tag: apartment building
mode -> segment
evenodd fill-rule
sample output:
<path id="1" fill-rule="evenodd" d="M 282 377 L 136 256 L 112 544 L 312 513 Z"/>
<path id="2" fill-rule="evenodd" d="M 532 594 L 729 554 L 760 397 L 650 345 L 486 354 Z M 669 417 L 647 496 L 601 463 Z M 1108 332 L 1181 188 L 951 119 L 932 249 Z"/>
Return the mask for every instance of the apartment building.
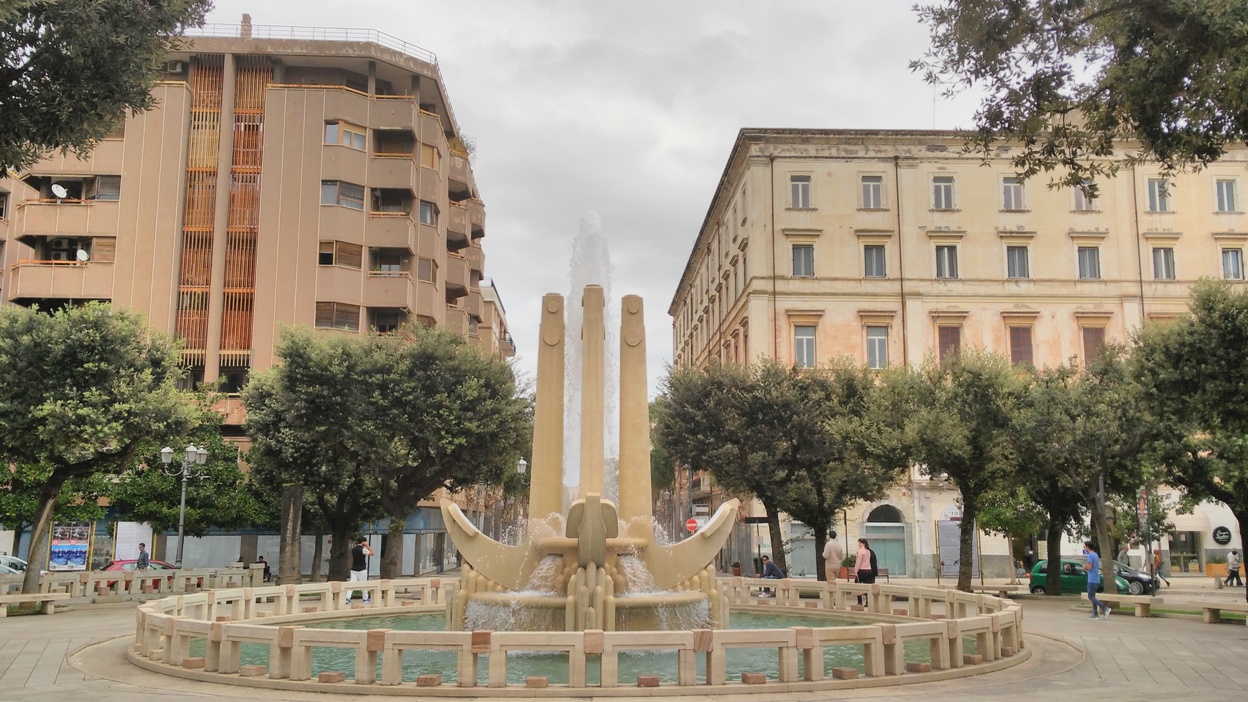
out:
<path id="1" fill-rule="evenodd" d="M 1166 178 L 1156 167 L 1124 165 L 1117 177 L 1100 182 L 1095 199 L 1077 189 L 1047 189 L 1044 174 L 1024 184 L 1015 176 L 1009 145 L 1001 145 L 985 165 L 980 155 L 964 153 L 960 135 L 939 131 L 747 129 L 740 131 L 671 303 L 674 362 L 702 364 L 713 358 L 742 362 L 768 356 L 809 368 L 842 355 L 873 367 L 919 363 L 963 346 L 982 348 L 1039 366 L 1092 358 L 1106 341 L 1122 341 L 1145 321 L 1171 318 L 1185 309 L 1190 286 L 1203 275 L 1243 282 L 1248 223 L 1241 191 L 1248 176 L 1248 150 L 1241 147 L 1203 171 Z M 957 516 L 956 493 L 916 475 L 895 496 L 847 515 L 848 537 L 870 536 L 893 573 L 932 574 L 947 553 L 936 533 Z M 1176 516 L 1180 531 L 1204 532 L 1210 521 L 1231 522 L 1219 505 L 1205 505 L 1201 514 Z M 1006 546 L 984 542 L 985 569 L 1008 567 Z"/>
<path id="2" fill-rule="evenodd" d="M 145 312 L 154 326 L 174 332 L 184 342 L 183 359 L 194 381 L 222 382 L 226 392 L 241 389 L 250 372 L 271 366 L 281 326 L 302 325 L 353 332 L 391 330 L 408 321 L 449 328 L 498 353 L 514 354 L 501 307 L 483 295 L 485 213 L 463 138 L 434 54 L 375 31 L 251 26 L 247 17 L 241 25 L 206 25 L 166 59 L 164 79 L 153 88 L 158 106 L 133 117 L 84 159 L 55 154 L 0 187 L 0 233 L 4 242 L 0 293 L 5 303 L 49 307 L 94 299 Z M 229 418 L 242 421 L 235 401 Z"/>

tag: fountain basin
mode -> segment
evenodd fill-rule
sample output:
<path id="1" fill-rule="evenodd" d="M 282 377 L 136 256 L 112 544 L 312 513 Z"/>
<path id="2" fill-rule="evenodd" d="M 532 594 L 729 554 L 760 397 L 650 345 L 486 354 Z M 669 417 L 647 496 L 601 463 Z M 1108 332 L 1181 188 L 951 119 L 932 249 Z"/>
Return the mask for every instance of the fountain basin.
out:
<path id="1" fill-rule="evenodd" d="M 469 596 L 464 628 L 473 630 L 524 631 L 564 631 L 568 608 L 575 606 L 574 598 L 542 593 L 478 592 Z M 615 631 L 658 631 L 703 628 L 709 625 L 710 602 L 707 594 L 699 591 L 674 591 L 666 592 L 622 594 L 613 598 Z"/>

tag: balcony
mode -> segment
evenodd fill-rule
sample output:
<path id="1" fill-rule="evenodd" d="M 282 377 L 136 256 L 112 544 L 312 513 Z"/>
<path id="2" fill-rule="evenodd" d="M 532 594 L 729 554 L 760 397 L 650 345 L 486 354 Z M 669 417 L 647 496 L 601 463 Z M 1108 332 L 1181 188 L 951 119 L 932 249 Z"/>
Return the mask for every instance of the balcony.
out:
<path id="1" fill-rule="evenodd" d="M 446 300 L 453 300 L 468 295 L 469 273 L 467 261 L 464 257 L 452 252 L 447 254 L 446 287 Z"/>
<path id="2" fill-rule="evenodd" d="M 417 252 L 417 225 L 410 215 L 402 213 L 381 213 L 375 212 L 370 214 L 367 226 L 366 239 L 367 244 L 372 247 L 397 248 Z"/>
<path id="3" fill-rule="evenodd" d="M 516 347 L 513 339 L 509 333 L 504 333 L 499 343 L 499 349 L 501 354 L 505 357 L 513 357 L 516 352 Z"/>
<path id="4" fill-rule="evenodd" d="M 467 311 L 457 307 L 448 306 L 446 310 L 446 329 L 458 335 L 467 337 L 469 328 Z"/>
<path id="5" fill-rule="evenodd" d="M 471 246 L 467 247 L 458 252 L 464 255 L 469 265 L 470 270 L 477 273 L 479 277 L 484 277 L 484 256 L 483 249 L 475 243 Z"/>
<path id="6" fill-rule="evenodd" d="M 114 267 L 111 262 L 80 263 L 76 262 L 20 261 L 11 267 L 10 281 L 7 293 L 8 300 L 15 302 L 30 302 L 46 299 L 71 300 L 112 300 Z"/>
<path id="7" fill-rule="evenodd" d="M 444 183 L 441 175 L 436 170 L 421 166 L 419 184 L 419 199 L 435 203 L 440 202 L 445 196 Z"/>
<path id="8" fill-rule="evenodd" d="M 440 232 L 435 227 L 427 225 L 419 225 L 418 229 L 416 254 L 422 257 L 435 260 L 439 259 L 446 248 L 445 243 Z"/>
<path id="9" fill-rule="evenodd" d="M 373 155 L 368 178 L 368 185 L 372 188 L 379 188 L 401 190 L 414 193 L 417 189 L 417 180 L 419 176 L 419 167 L 416 161 L 409 155 Z"/>
<path id="10" fill-rule="evenodd" d="M 370 308 L 390 308 L 410 310 L 414 307 L 411 297 L 414 291 L 410 274 L 406 272 L 370 272 L 365 281 L 363 297 L 363 305 Z"/>
<path id="11" fill-rule="evenodd" d="M 415 311 L 417 315 L 433 319 L 439 319 L 446 308 L 445 301 L 436 284 L 424 281 L 417 281 L 416 290 Z"/>
<path id="12" fill-rule="evenodd" d="M 241 395 L 237 394 L 221 396 L 213 405 L 213 409 L 223 417 L 223 423 L 229 426 L 240 426 L 245 424 L 246 416 L 246 410 Z"/>
<path id="13" fill-rule="evenodd" d="M 330 301 L 358 305 L 362 303 L 361 286 L 361 278 L 363 273 L 360 269 L 341 266 L 318 266 L 316 270 L 316 294 L 315 299 L 319 301 Z"/>
<path id="14" fill-rule="evenodd" d="M 465 299 L 466 301 L 464 305 L 465 309 L 470 316 L 476 318 L 479 322 L 482 318 L 482 298 L 480 290 L 470 291 Z"/>
<path id="15" fill-rule="evenodd" d="M 485 209 L 482 201 L 474 198 L 467 201 L 467 205 L 471 236 L 474 240 L 485 236 L 484 228 L 485 214 Z"/>
<path id="16" fill-rule="evenodd" d="M 453 199 L 457 200 L 471 195 L 472 185 L 472 176 L 469 159 L 466 153 L 450 151 L 449 164 L 448 190 Z"/>
<path id="17" fill-rule="evenodd" d="M 376 129 L 413 131 L 417 124 L 419 112 L 415 99 L 411 96 L 403 96 L 377 95 L 370 114 L 370 126 Z"/>
<path id="18" fill-rule="evenodd" d="M 468 219 L 468 210 L 463 206 L 451 202 L 447 214 L 447 245 L 450 250 L 458 250 L 469 245 L 468 234 L 469 230 Z"/>
<path id="19" fill-rule="evenodd" d="M 332 237 L 338 240 L 356 244 L 363 244 L 365 231 L 368 226 L 370 217 L 364 210 L 335 205 L 322 205 L 319 210 L 320 214 L 320 228 L 322 232 L 332 233 Z"/>
<path id="20" fill-rule="evenodd" d="M 119 202 L 113 201 L 83 200 L 26 200 L 20 203 L 17 216 L 21 222 L 21 231 L 27 234 L 54 235 L 82 235 L 86 234 L 115 235 L 118 228 Z"/>

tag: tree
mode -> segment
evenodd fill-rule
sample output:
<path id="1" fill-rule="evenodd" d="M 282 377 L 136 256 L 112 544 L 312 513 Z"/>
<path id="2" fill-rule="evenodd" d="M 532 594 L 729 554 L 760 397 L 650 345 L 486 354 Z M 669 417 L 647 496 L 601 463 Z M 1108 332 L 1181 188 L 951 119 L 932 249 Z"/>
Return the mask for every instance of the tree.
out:
<path id="1" fill-rule="evenodd" d="M 121 123 L 127 111 L 138 113 L 155 105 L 149 88 L 159 79 L 164 56 L 187 27 L 201 25 L 212 0 L 13 0 L 0 4 L 0 140 L 0 175 L 29 167 L 52 150 L 59 149 L 85 153 Z"/>
<path id="2" fill-rule="evenodd" d="M 240 466 L 238 446 L 224 442 L 214 416 L 205 415 L 203 424 L 188 439 L 209 452 L 209 458 L 202 468 L 202 477 L 191 477 L 187 484 L 184 533 L 193 536 L 204 536 L 209 528 L 238 529 L 277 525 L 277 506 L 271 494 L 250 481 Z M 140 468 L 124 474 L 110 493 L 111 502 L 120 519 L 148 523 L 158 532 L 176 530 L 180 516 L 181 474 L 169 475 L 157 451 L 144 456 Z M 182 451 L 177 448 L 171 468 L 180 470 Z M 186 441 L 177 441 L 174 446 L 182 446 Z"/>
<path id="3" fill-rule="evenodd" d="M 32 526 L 39 507 L 38 499 L 39 491 L 51 474 L 51 468 L 42 465 L 19 464 L 0 470 L 0 525 L 14 532 L 13 554 L 21 554 L 23 532 Z M 110 491 L 111 484 L 103 475 L 93 475 L 70 479 L 61 490 L 53 509 L 53 520 L 61 522 L 91 522 L 104 517 L 105 508 L 100 505 L 100 498 Z M 32 544 L 28 560 L 35 561 L 34 555 L 40 547 Z"/>
<path id="4" fill-rule="evenodd" d="M 1222 157 L 1228 145 L 1248 140 L 1248 93 L 1241 89 L 1248 74 L 1248 4 L 1237 2 L 1196 2 L 1189 0 L 946 0 L 914 8 L 930 29 L 931 46 L 923 58 L 910 64 L 931 83 L 947 85 L 949 92 L 975 87 L 984 93 L 967 146 L 989 157 L 999 140 L 1007 139 L 1014 148 L 1013 164 L 1023 178 L 1059 170 L 1058 182 L 1071 187 L 1089 184 L 1094 194 L 1096 176 L 1113 176 L 1120 163 L 1112 158 L 1116 140 L 1138 139 L 1138 153 L 1131 158 L 1157 161 L 1165 172 L 1203 166 Z"/>
<path id="5" fill-rule="evenodd" d="M 184 435 L 194 421 L 194 403 L 175 386 L 180 376 L 176 345 L 171 339 L 150 329 L 141 315 L 125 311 L 112 311 L 107 304 L 89 303 L 80 307 L 65 307 L 52 314 L 15 306 L 0 309 L 0 377 L 10 380 L 0 384 L 0 459 L 19 465 L 37 465 L 49 472 L 37 494 L 31 544 L 42 544 L 50 528 L 54 507 L 67 481 L 99 474 L 118 474 L 130 468 L 135 459 L 168 437 Z M 23 592 L 37 592 L 40 572 L 36 567 L 26 571 Z"/>
<path id="6" fill-rule="evenodd" d="M 901 424 L 891 421 L 896 415 L 888 402 L 889 395 L 874 371 L 845 359 L 838 359 L 825 367 L 803 371 L 791 379 L 794 392 L 803 398 L 805 412 L 815 421 L 815 429 L 794 437 L 799 452 L 809 459 L 801 461 L 794 472 L 783 506 L 783 510 L 815 531 L 816 579 L 827 580 L 827 565 L 822 558 L 827 534 L 833 528 L 838 513 L 853 503 L 881 498 L 909 464 Z"/>
<path id="7" fill-rule="evenodd" d="M 1146 325 L 1136 336 L 1131 362 L 1135 377 L 1143 390 L 1143 401 L 1150 410 L 1168 421 L 1166 430 L 1156 432 L 1151 446 L 1164 468 L 1166 482 L 1182 489 L 1189 500 L 1219 500 L 1228 506 L 1236 518 L 1242 538 L 1248 534 L 1248 410 L 1248 291 L 1232 287 L 1229 283 L 1205 279 L 1193 287 L 1188 313 L 1171 322 Z"/>
<path id="8" fill-rule="evenodd" d="M 657 443 L 672 459 L 697 470 L 706 470 L 728 491 L 752 494 L 765 508 L 774 563 L 784 571 L 788 572 L 779 517 L 788 495 L 789 483 L 805 461 L 812 461 L 814 456 L 801 450 L 802 440 L 818 431 L 818 423 L 808 410 L 809 400 L 800 393 L 802 369 L 786 368 L 774 360 L 763 360 L 749 366 L 713 363 L 705 369 L 684 366 L 670 370 L 656 402 L 657 417 L 654 434 Z"/>
<path id="9" fill-rule="evenodd" d="M 942 362 L 930 357 L 911 380 L 913 408 L 908 419 L 906 430 L 913 457 L 927 475 L 944 475 L 960 489 L 962 512 L 960 524 L 958 590 L 970 591 L 973 541 L 983 495 L 1003 483 L 1014 462 L 1011 434 L 1013 415 L 1022 389 L 1008 362 L 1000 356 L 971 350 L 964 350 L 948 357 Z"/>

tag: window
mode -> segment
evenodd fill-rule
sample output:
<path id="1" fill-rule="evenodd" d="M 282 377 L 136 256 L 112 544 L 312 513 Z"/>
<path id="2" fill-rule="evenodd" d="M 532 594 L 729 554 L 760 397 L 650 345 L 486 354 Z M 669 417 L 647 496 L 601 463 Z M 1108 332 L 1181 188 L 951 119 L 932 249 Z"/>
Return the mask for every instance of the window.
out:
<path id="1" fill-rule="evenodd" d="M 8 215 L 8 211 L 10 194 L 8 192 L 0 191 L 0 219 L 7 219 Z"/>
<path id="2" fill-rule="evenodd" d="M 1078 263 L 1078 274 L 1080 279 L 1088 280 L 1099 279 L 1101 278 L 1099 263 L 1099 247 L 1078 247 L 1077 251 Z"/>
<path id="3" fill-rule="evenodd" d="M 869 368 L 876 369 L 886 368 L 888 364 L 888 328 L 884 326 L 869 326 L 866 328 L 867 334 L 867 364 Z"/>
<path id="4" fill-rule="evenodd" d="M 932 177 L 933 193 L 932 208 L 936 210 L 950 210 L 954 209 L 954 180 L 953 176 L 936 176 Z"/>
<path id="5" fill-rule="evenodd" d="M 1082 212 L 1095 211 L 1099 210 L 1099 204 L 1096 198 L 1089 196 L 1081 186 L 1074 189 L 1074 210 Z"/>
<path id="6" fill-rule="evenodd" d="M 316 310 L 315 327 L 322 329 L 342 329 L 352 331 L 359 331 L 359 306 L 332 302 L 316 302 Z"/>
<path id="7" fill-rule="evenodd" d="M 1100 355 L 1105 342 L 1105 327 L 1083 327 L 1081 331 L 1082 332 L 1083 352 L 1085 364 L 1094 362 L 1098 359 Z"/>
<path id="8" fill-rule="evenodd" d="M 886 269 L 885 246 L 880 244 L 870 244 L 864 246 L 864 276 L 870 278 L 882 278 L 887 276 Z"/>
<path id="9" fill-rule="evenodd" d="M 800 368 L 812 368 L 816 367 L 815 326 L 794 326 L 794 364 Z"/>
<path id="10" fill-rule="evenodd" d="M 102 201 L 119 201 L 120 197 L 121 181 L 121 176 L 99 176 L 91 181 L 87 181 L 86 186 L 87 191 L 86 199 Z"/>
<path id="11" fill-rule="evenodd" d="M 359 210 L 364 210 L 364 190 L 363 186 L 340 181 L 322 181 L 322 205 L 337 205 Z"/>
<path id="12" fill-rule="evenodd" d="M 792 246 L 792 275 L 795 277 L 811 277 L 814 275 L 813 268 L 813 245 L 809 244 L 796 244 Z"/>
<path id="13" fill-rule="evenodd" d="M 1174 249 L 1169 247 L 1159 247 L 1152 250 L 1154 277 L 1155 280 L 1175 280 Z"/>
<path id="14" fill-rule="evenodd" d="M 1222 259 L 1223 275 L 1224 279 L 1233 280 L 1244 280 L 1243 257 L 1243 253 L 1242 249 L 1232 249 L 1222 249 Z"/>
<path id="15" fill-rule="evenodd" d="M 325 144 L 340 145 L 362 151 L 366 149 L 367 129 L 345 122 L 328 122 L 325 127 Z"/>
<path id="16" fill-rule="evenodd" d="M 321 241 L 319 244 L 318 265 L 325 266 L 332 266 L 336 265 L 360 270 L 362 261 L 362 246 L 338 241 Z"/>
<path id="17" fill-rule="evenodd" d="M 395 309 L 375 309 L 370 311 L 370 327 L 378 333 L 385 334 L 392 333 L 398 330 L 404 320 L 404 315 L 402 311 Z"/>
<path id="18" fill-rule="evenodd" d="M 790 176 L 791 196 L 790 207 L 794 209 L 809 209 L 811 206 L 811 177 L 807 175 L 796 175 Z"/>
<path id="19" fill-rule="evenodd" d="M 943 362 L 947 359 L 949 355 L 957 353 L 960 349 L 960 326 L 938 326 L 938 350 L 939 360 Z"/>
<path id="20" fill-rule="evenodd" d="M 432 169 L 437 170 L 440 164 L 440 153 L 435 146 L 428 144 L 421 144 L 421 165 Z"/>
<path id="21" fill-rule="evenodd" d="M 1002 182 L 1002 210 L 1015 211 L 1024 210 L 1023 194 L 1024 194 L 1022 181 L 1017 177 L 1005 177 Z"/>
<path id="22" fill-rule="evenodd" d="M 936 248 L 936 277 L 946 279 L 955 279 L 958 277 L 957 254 L 957 247 L 954 245 L 938 245 Z"/>
<path id="23" fill-rule="evenodd" d="M 1148 181 L 1148 208 L 1150 212 L 1166 212 L 1171 211 L 1170 206 L 1169 190 L 1170 186 L 1169 182 L 1163 178 L 1150 178 Z"/>
<path id="24" fill-rule="evenodd" d="M 436 274 L 437 264 L 433 260 L 425 258 L 418 259 L 417 276 L 418 280 L 433 283 L 437 283 Z"/>
<path id="25" fill-rule="evenodd" d="M 1013 364 L 1033 364 L 1032 326 L 1009 326 L 1010 357 Z"/>
<path id="26" fill-rule="evenodd" d="M 437 225 L 437 220 L 438 210 L 435 204 L 425 201 L 420 201 L 419 216 L 420 223 L 435 226 Z"/>
<path id="27" fill-rule="evenodd" d="M 861 176 L 861 207 L 864 209 L 882 209 L 882 176 Z"/>
<path id="28" fill-rule="evenodd" d="M 1238 206 L 1236 188 L 1236 181 L 1233 179 L 1218 179 L 1216 182 L 1217 204 L 1217 211 L 1223 213 L 1238 212 Z"/>
<path id="29" fill-rule="evenodd" d="M 1007 276 L 1011 279 L 1025 279 L 1029 278 L 1029 272 L 1028 247 L 1024 246 L 1007 246 Z"/>
<path id="30" fill-rule="evenodd" d="M 406 271 L 406 251 L 401 249 L 374 249 L 372 253 L 371 269 L 374 273 L 385 274 L 397 274 Z"/>

